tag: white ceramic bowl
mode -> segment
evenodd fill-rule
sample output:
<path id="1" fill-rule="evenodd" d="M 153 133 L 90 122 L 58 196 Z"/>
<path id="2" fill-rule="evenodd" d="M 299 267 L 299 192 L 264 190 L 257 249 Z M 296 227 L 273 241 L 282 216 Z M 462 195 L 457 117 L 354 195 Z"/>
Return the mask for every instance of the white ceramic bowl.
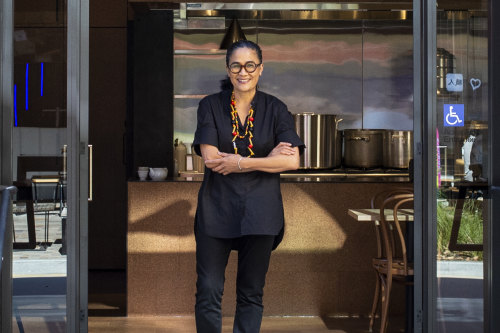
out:
<path id="1" fill-rule="evenodd" d="M 149 173 L 149 175 L 153 181 L 158 181 L 165 180 L 167 177 L 168 173 L 168 169 L 166 168 L 150 168 Z"/>
<path id="2" fill-rule="evenodd" d="M 148 175 L 148 171 L 138 171 L 138 175 L 140 180 L 146 180 L 146 179 Z"/>

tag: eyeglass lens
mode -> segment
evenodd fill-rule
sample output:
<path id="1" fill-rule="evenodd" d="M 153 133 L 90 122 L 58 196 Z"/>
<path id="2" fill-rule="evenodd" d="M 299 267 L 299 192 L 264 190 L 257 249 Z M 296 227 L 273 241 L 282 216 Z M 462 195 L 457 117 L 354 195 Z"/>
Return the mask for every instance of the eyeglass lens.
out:
<path id="1" fill-rule="evenodd" d="M 229 65 L 230 70 L 233 74 L 237 74 L 240 73 L 242 68 L 244 67 L 246 72 L 248 73 L 252 73 L 255 72 L 255 71 L 260 64 L 257 64 L 251 61 L 249 62 L 248 62 L 243 65 L 239 63 L 233 63 Z"/>

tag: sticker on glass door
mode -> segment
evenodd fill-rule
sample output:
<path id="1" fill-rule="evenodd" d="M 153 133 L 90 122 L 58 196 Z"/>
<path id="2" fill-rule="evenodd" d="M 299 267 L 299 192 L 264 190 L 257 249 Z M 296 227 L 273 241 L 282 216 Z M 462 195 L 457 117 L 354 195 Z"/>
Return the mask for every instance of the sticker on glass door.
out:
<path id="1" fill-rule="evenodd" d="M 443 118 L 445 127 L 459 127 L 464 126 L 464 104 L 444 104 L 444 114 Z"/>

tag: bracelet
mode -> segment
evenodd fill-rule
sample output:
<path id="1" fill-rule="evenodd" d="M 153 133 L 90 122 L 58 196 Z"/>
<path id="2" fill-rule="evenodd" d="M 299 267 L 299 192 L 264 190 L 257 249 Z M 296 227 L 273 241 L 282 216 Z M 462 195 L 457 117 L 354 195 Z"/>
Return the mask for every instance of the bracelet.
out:
<path id="1" fill-rule="evenodd" d="M 240 171 L 244 171 L 243 170 L 240 165 L 240 161 L 241 161 L 243 157 L 241 155 L 237 163 L 238 167 Z"/>

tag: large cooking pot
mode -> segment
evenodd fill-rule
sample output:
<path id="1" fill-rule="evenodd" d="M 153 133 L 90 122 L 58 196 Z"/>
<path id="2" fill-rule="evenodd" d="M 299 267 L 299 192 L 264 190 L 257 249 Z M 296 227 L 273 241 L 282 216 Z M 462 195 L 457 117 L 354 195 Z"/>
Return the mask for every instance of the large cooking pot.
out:
<path id="1" fill-rule="evenodd" d="M 387 168 L 409 168 L 409 160 L 413 158 L 413 135 L 412 131 L 385 130 L 383 134 L 383 166 Z"/>
<path id="2" fill-rule="evenodd" d="M 341 140 L 337 126 L 342 119 L 338 119 L 336 115 L 328 114 L 317 114 L 310 112 L 303 112 L 305 113 L 294 114 L 295 128 L 297 133 L 304 143 L 306 147 L 300 158 L 300 169 L 318 169 L 339 167 L 341 163 Z"/>
<path id="3" fill-rule="evenodd" d="M 355 129 L 347 129 L 343 131 L 344 149 L 344 166 L 358 168 L 373 168 L 382 166 L 383 159 L 382 158 L 382 135 L 385 130 Z"/>

